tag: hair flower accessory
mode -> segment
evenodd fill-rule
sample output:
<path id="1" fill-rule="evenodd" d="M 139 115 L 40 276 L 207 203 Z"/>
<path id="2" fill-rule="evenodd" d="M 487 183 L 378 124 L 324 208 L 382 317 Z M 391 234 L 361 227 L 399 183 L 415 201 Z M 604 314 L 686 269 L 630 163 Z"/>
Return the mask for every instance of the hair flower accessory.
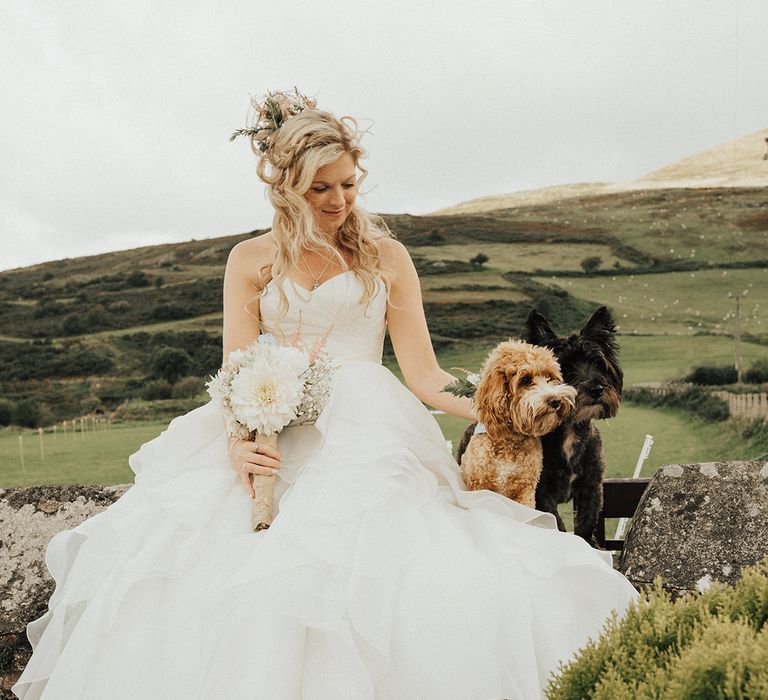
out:
<path id="1" fill-rule="evenodd" d="M 316 108 L 316 101 L 302 94 L 294 87 L 293 92 L 281 91 L 268 91 L 265 97 L 257 98 L 252 97 L 250 105 L 254 112 L 252 125 L 243 129 L 236 130 L 230 137 L 230 142 L 242 135 L 250 138 L 254 151 L 266 152 L 275 133 L 287 119 L 303 111 Z"/>

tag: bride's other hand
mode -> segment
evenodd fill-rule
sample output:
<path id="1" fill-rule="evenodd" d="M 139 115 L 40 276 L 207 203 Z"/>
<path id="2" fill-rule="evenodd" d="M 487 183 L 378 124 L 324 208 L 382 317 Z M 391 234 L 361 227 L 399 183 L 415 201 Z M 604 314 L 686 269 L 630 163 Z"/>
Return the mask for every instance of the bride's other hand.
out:
<path id="1" fill-rule="evenodd" d="M 279 450 L 262 444 L 258 446 L 253 441 L 238 439 L 232 446 L 230 450 L 230 462 L 236 470 L 251 498 L 255 498 L 255 493 L 250 474 L 268 475 L 266 476 L 276 475 L 281 466 Z"/>

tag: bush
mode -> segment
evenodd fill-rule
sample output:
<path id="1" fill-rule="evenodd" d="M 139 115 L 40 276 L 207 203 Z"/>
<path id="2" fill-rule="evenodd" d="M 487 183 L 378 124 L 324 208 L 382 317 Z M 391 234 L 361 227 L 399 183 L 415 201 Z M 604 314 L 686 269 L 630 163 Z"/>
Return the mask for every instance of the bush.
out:
<path id="1" fill-rule="evenodd" d="M 199 395 L 206 395 L 205 380 L 198 377 L 186 377 L 176 383 L 172 388 L 172 398 L 193 398 Z"/>
<path id="2" fill-rule="evenodd" d="M 140 397 L 147 401 L 151 401 L 171 399 L 173 390 L 171 386 L 168 382 L 160 380 L 148 382 L 143 388 Z"/>
<path id="3" fill-rule="evenodd" d="M 754 384 L 768 383 L 768 358 L 755 361 L 750 368 L 744 373 L 744 382 Z"/>
<path id="4" fill-rule="evenodd" d="M 470 263 L 474 265 L 481 266 L 489 261 L 489 257 L 482 253 L 478 253 L 477 255 L 470 259 Z"/>
<path id="5" fill-rule="evenodd" d="M 609 620 L 598 640 L 589 642 L 573 660 L 560 669 L 559 675 L 551 679 L 546 693 L 549 700 L 573 700 L 587 698 L 606 700 L 625 697 L 640 700 L 660 698 L 698 699 L 717 698 L 766 698 L 768 692 L 768 558 L 758 566 L 745 568 L 740 581 L 734 587 L 716 583 L 702 594 L 689 595 L 674 601 L 657 580 L 653 588 L 632 605 L 622 620 Z"/>
<path id="6" fill-rule="evenodd" d="M 190 310 L 174 302 L 158 304 L 152 311 L 151 314 L 152 318 L 159 320 L 174 320 L 181 319 L 194 314 L 189 312 Z"/>
<path id="7" fill-rule="evenodd" d="M 15 406 L 13 402 L 7 399 L 0 399 L 0 426 L 6 426 L 12 424 L 15 410 Z"/>
<path id="8" fill-rule="evenodd" d="M 49 316 L 62 316 L 65 306 L 54 300 L 48 299 L 42 299 L 37 302 L 33 315 L 33 318 L 37 319 Z"/>
<path id="9" fill-rule="evenodd" d="M 737 372 L 734 366 L 724 365 L 722 366 L 700 366 L 694 367 L 690 374 L 685 377 L 685 381 L 695 384 L 705 386 L 714 386 L 731 384 L 737 382 Z"/>
<path id="10" fill-rule="evenodd" d="M 149 279 L 146 274 L 146 273 L 140 270 L 133 270 L 127 277 L 125 281 L 126 286 L 131 287 L 147 287 L 150 283 Z"/>
<path id="11" fill-rule="evenodd" d="M 645 388 L 631 389 L 624 390 L 624 398 L 635 403 L 657 407 L 665 407 L 681 409 L 698 417 L 710 422 L 718 422 L 728 419 L 730 415 L 728 404 L 722 399 L 713 395 L 698 387 L 691 387 L 680 391 L 673 390 L 666 394 L 657 393 Z"/>
<path id="12" fill-rule="evenodd" d="M 19 400 L 16 404 L 13 417 L 13 424 L 25 427 L 34 428 L 41 426 L 42 412 L 40 403 L 34 399 L 27 398 Z"/>
<path id="13" fill-rule="evenodd" d="M 581 260 L 580 264 L 585 274 L 590 274 L 596 272 L 602 263 L 602 258 L 599 256 L 588 256 Z"/>
<path id="14" fill-rule="evenodd" d="M 185 351 L 178 348 L 170 347 L 164 347 L 155 352 L 152 358 L 152 368 L 155 375 L 163 379 L 170 384 L 174 384 L 182 377 L 188 373 L 191 362 L 191 358 Z"/>
<path id="15" fill-rule="evenodd" d="M 79 335 L 85 333 L 88 329 L 84 319 L 79 313 L 74 313 L 65 317 L 62 323 L 61 329 L 62 335 Z"/>

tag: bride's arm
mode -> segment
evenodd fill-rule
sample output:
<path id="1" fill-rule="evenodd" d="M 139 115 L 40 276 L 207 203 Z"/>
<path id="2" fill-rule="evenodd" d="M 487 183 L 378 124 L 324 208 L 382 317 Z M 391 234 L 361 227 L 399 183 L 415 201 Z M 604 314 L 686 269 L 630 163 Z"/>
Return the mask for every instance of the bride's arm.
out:
<path id="1" fill-rule="evenodd" d="M 443 391 L 443 387 L 453 381 L 455 377 L 442 369 L 437 363 L 425 317 L 419 280 L 415 267 L 406 248 L 398 241 L 392 240 L 388 242 L 392 253 L 395 272 L 391 287 L 390 300 L 387 309 L 387 321 L 390 336 L 397 360 L 408 388 L 423 402 L 447 413 L 477 421 L 471 399 L 457 396 Z"/>
<path id="2" fill-rule="evenodd" d="M 260 333 L 258 300 L 256 296 L 260 270 L 265 261 L 271 259 L 270 243 L 262 236 L 236 244 L 230 253 L 225 270 L 223 294 L 223 361 L 232 351 L 244 348 L 257 338 Z M 262 446 L 257 450 L 255 442 L 229 437 L 229 460 L 252 499 L 256 496 L 249 474 L 274 475 L 281 466 L 279 450 L 268 446 Z"/>
<path id="3" fill-rule="evenodd" d="M 259 269 L 265 259 L 264 254 L 265 244 L 256 237 L 242 242 L 234 246 L 229 255 L 224 276 L 223 293 L 223 361 L 227 358 L 230 352 L 243 348 L 258 338 L 260 330 L 259 321 L 259 303 L 257 298 Z"/>

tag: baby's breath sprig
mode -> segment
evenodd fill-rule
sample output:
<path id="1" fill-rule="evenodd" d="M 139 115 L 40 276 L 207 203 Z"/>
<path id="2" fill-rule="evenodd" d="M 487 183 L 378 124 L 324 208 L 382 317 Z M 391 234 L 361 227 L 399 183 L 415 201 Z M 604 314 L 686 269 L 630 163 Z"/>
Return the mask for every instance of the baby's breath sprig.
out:
<path id="1" fill-rule="evenodd" d="M 234 131 L 228 140 L 232 141 L 241 135 L 251 139 L 258 147 L 260 151 L 264 152 L 268 149 L 275 132 L 284 124 L 287 119 L 306 110 L 316 108 L 316 101 L 301 93 L 294 87 L 293 92 L 281 91 L 271 91 L 261 98 L 252 97 L 250 105 L 254 112 L 253 125 Z"/>

